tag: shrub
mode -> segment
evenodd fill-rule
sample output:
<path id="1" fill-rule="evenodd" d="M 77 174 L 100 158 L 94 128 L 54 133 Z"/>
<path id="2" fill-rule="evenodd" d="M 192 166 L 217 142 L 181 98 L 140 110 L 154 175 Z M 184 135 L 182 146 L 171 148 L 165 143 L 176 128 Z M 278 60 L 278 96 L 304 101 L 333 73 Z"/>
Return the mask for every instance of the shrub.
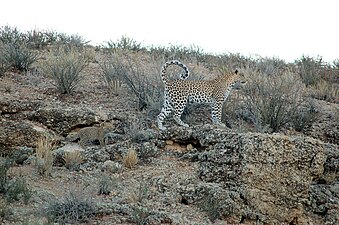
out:
<path id="1" fill-rule="evenodd" d="M 9 180 L 8 178 L 8 174 L 7 174 L 10 167 L 12 163 L 9 159 L 5 159 L 0 161 L 0 193 L 6 193 L 8 185 Z"/>
<path id="2" fill-rule="evenodd" d="M 25 204 L 28 204 L 28 202 L 32 196 L 33 194 L 33 192 L 26 182 L 25 178 L 20 176 L 15 179 L 11 180 L 6 191 L 6 200 L 9 202 L 18 201 L 22 198 Z"/>
<path id="3" fill-rule="evenodd" d="M 52 168 L 55 156 L 53 154 L 54 144 L 52 140 L 52 139 L 47 136 L 42 136 L 37 140 L 36 151 L 36 159 L 35 163 L 38 173 L 42 175 L 49 176 L 51 173 Z"/>
<path id="4" fill-rule="evenodd" d="M 321 72 L 323 68 L 323 62 L 321 57 L 315 59 L 311 57 L 306 56 L 302 56 L 299 60 L 296 61 L 297 69 L 297 71 L 302 79 L 306 86 L 312 85 L 316 85 L 317 81 L 318 82 L 321 77 Z"/>
<path id="5" fill-rule="evenodd" d="M 109 88 L 112 93 L 116 93 L 118 92 L 120 88 L 122 83 L 120 79 L 118 74 L 119 72 L 119 68 L 115 67 L 114 68 L 114 64 L 109 62 L 102 62 L 104 63 L 99 63 L 100 68 L 102 69 L 102 73 L 101 74 L 106 84 Z"/>
<path id="6" fill-rule="evenodd" d="M 42 49 L 48 45 L 49 44 L 50 44 L 48 37 L 44 31 L 40 31 L 35 29 L 34 30 L 28 31 L 26 34 L 28 46 L 31 48 L 38 49 Z"/>
<path id="7" fill-rule="evenodd" d="M 28 185 L 25 178 L 21 176 L 19 176 L 13 179 L 10 179 L 7 174 L 9 169 L 12 164 L 12 160 L 8 159 L 5 159 L 0 161 L 0 194 L 4 194 L 6 201 L 10 203 L 14 201 L 18 201 L 23 198 L 24 203 L 27 204 L 31 197 L 33 193 L 31 189 Z M 0 208 L 0 215 L 1 213 L 1 206 Z M 6 210 L 5 208 L 2 210 Z"/>
<path id="8" fill-rule="evenodd" d="M 103 46 L 109 49 L 114 51 L 119 50 L 125 50 L 138 51 L 145 50 L 145 47 L 142 47 L 142 44 L 132 38 L 130 38 L 126 36 L 122 36 L 121 38 L 115 41 L 112 41 L 106 42 L 106 46 Z"/>
<path id="9" fill-rule="evenodd" d="M 49 77 L 55 81 L 54 85 L 57 87 L 58 91 L 62 94 L 70 94 L 78 85 L 82 78 L 81 73 L 86 66 L 88 65 L 89 61 L 88 57 L 80 52 L 74 47 L 61 48 L 55 49 L 49 59 L 43 64 L 41 66 L 42 71 Z"/>
<path id="10" fill-rule="evenodd" d="M 140 182 L 139 187 L 137 193 L 137 200 L 139 203 L 143 203 L 145 199 L 148 199 L 149 195 L 149 190 L 150 192 L 149 185 L 145 182 Z"/>
<path id="11" fill-rule="evenodd" d="M 15 43 L 10 43 L 4 44 L 2 53 L 3 55 L 3 59 L 7 64 L 20 71 L 28 71 L 32 64 L 38 61 L 38 53 L 28 48 L 26 43 L 24 42 L 13 42 Z"/>
<path id="12" fill-rule="evenodd" d="M 267 132 L 277 132 L 284 126 L 292 121 L 292 119 L 297 113 L 302 101 L 302 86 L 300 81 L 295 76 L 295 75 L 289 72 L 285 72 L 279 76 L 266 76 L 256 73 L 250 76 L 251 79 L 244 90 L 246 109 L 251 121 L 255 124 L 258 131 Z"/>
<path id="13" fill-rule="evenodd" d="M 76 224 L 88 222 L 89 219 L 94 216 L 96 208 L 95 203 L 89 199 L 84 197 L 84 193 L 77 193 L 71 192 L 60 201 L 51 201 L 44 212 L 50 223 L 51 222 L 65 224 L 67 223 L 72 224 Z"/>
<path id="14" fill-rule="evenodd" d="M 99 191 L 98 192 L 99 195 L 109 195 L 111 193 L 113 186 L 113 182 L 114 182 L 112 178 L 112 177 L 109 176 L 104 174 L 104 175 L 101 176 L 98 184 Z"/>
<path id="15" fill-rule="evenodd" d="M 317 82 L 317 84 L 312 87 L 312 97 L 322 100 L 329 101 L 327 102 L 339 103 L 339 84 L 335 83 L 331 83 L 325 80 L 321 79 L 321 80 Z"/>
<path id="16" fill-rule="evenodd" d="M 287 65 L 284 60 L 278 59 L 280 58 L 276 58 L 272 57 L 274 58 L 261 58 L 256 61 L 255 67 L 259 73 L 269 76 L 272 75 L 278 75 L 282 73 L 287 67 Z"/>
<path id="17" fill-rule="evenodd" d="M 304 131 L 306 128 L 310 127 L 315 120 L 316 118 L 316 111 L 314 106 L 312 102 L 307 102 L 307 103 L 298 108 L 298 110 L 294 117 L 292 117 L 292 124 L 296 131 Z"/>
<path id="18" fill-rule="evenodd" d="M 145 70 L 144 66 L 137 61 L 129 56 L 116 53 L 112 55 L 112 56 L 108 66 L 111 71 L 111 75 L 112 79 L 117 79 L 121 81 L 126 84 L 131 94 L 135 96 L 137 100 L 137 107 L 139 111 L 151 108 L 155 104 L 159 103 L 163 91 L 159 87 L 160 82 L 160 77 L 157 72 L 157 74 L 151 74 Z"/>
<path id="19" fill-rule="evenodd" d="M 0 199 L 0 222 L 2 222 L 1 218 L 3 219 L 7 219 L 12 212 L 10 208 L 9 207 L 8 203 L 5 201 Z"/>
<path id="20" fill-rule="evenodd" d="M 80 165 L 82 164 L 84 160 L 82 155 L 80 151 L 78 150 L 75 151 L 65 152 L 64 156 L 65 166 L 66 168 L 70 170 L 77 171 L 80 169 Z"/>
<path id="21" fill-rule="evenodd" d="M 0 77 L 6 73 L 4 72 L 6 72 L 10 69 L 11 65 L 6 59 L 5 56 L 5 51 L 4 46 L 1 42 L 0 40 Z"/>
<path id="22" fill-rule="evenodd" d="M 15 27 L 7 26 L 3 26 L 1 27 L 0 28 L 0 42 L 4 43 L 2 44 L 17 43 L 22 43 L 26 41 L 26 36 Z"/>
<path id="23" fill-rule="evenodd" d="M 123 158 L 123 163 L 125 166 L 126 167 L 131 169 L 132 168 L 138 163 L 138 157 L 136 151 L 133 149 L 129 149 L 125 156 Z"/>
<path id="24" fill-rule="evenodd" d="M 212 222 L 221 217 L 223 209 L 222 208 L 224 202 L 222 198 L 220 198 L 220 196 L 212 194 L 213 193 L 207 193 L 202 199 L 199 205 L 200 209 L 204 211 Z"/>

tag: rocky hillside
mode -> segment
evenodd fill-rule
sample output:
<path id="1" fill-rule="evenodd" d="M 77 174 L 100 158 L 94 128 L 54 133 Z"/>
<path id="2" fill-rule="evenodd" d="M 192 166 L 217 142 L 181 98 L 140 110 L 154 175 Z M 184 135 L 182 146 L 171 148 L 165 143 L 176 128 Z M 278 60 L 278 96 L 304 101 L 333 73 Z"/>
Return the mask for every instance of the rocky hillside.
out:
<path id="1" fill-rule="evenodd" d="M 23 72 L 12 70 L 0 77 L 0 152 L 1 158 L 0 185 L 0 221 L 4 224 L 47 224 L 48 222 L 78 224 L 248 224 L 339 224 L 339 106 L 336 101 L 326 101 L 314 99 L 312 107 L 317 116 L 299 129 L 290 124 L 282 126 L 277 132 L 257 127 L 239 104 L 245 99 L 238 89 L 234 91 L 222 116 L 228 127 L 222 130 L 210 124 L 208 106 L 190 106 L 183 117 L 192 127 L 186 128 L 176 126 L 169 118 L 165 125 L 170 129 L 160 132 L 155 125 L 154 118 L 159 109 L 158 104 L 145 105 L 145 109 L 140 110 L 144 99 L 136 99 L 126 82 L 118 85 L 119 89 L 112 89 L 102 77 L 103 68 L 99 65 L 104 53 L 97 51 L 93 59 L 83 71 L 80 85 L 70 93 L 60 93 L 53 80 L 40 71 Z M 104 120 L 113 126 L 105 136 L 106 146 L 101 148 L 98 142 L 89 143 L 85 148 L 78 145 L 77 131 L 85 127 L 98 127 Z M 211 77 L 217 74 L 216 68 L 193 60 L 188 63 L 196 78 L 208 71 Z M 153 61 L 149 54 L 127 52 L 140 61 Z M 48 169 L 48 150 L 52 150 L 52 160 Z M 150 64 L 144 63 L 145 71 L 153 69 Z M 19 180 L 24 181 L 21 189 L 16 186 Z M 158 71 L 163 62 L 156 61 Z M 45 148 L 41 147 L 42 140 L 46 140 Z"/>

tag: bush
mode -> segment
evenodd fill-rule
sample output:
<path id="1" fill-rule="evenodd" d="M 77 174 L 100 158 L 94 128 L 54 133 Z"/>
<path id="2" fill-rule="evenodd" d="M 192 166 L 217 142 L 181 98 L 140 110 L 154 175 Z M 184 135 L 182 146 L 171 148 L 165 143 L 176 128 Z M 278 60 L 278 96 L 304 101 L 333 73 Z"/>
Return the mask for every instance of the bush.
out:
<path id="1" fill-rule="evenodd" d="M 103 47 L 105 48 L 109 48 L 107 49 L 115 51 L 119 50 L 123 50 L 138 51 L 145 50 L 145 47 L 142 47 L 142 44 L 132 38 L 130 38 L 126 36 L 122 36 L 121 38 L 115 41 L 112 41 L 106 42 L 106 46 Z"/>
<path id="2" fill-rule="evenodd" d="M 129 149 L 125 156 L 123 158 L 123 162 L 124 166 L 131 169 L 135 167 L 134 166 L 138 163 L 138 157 L 136 151 L 133 149 Z"/>
<path id="3" fill-rule="evenodd" d="M 24 34 L 17 29 L 16 27 L 4 26 L 2 27 L 0 27 L 0 42 L 4 43 L 2 44 L 18 43 L 22 43 L 26 42 L 26 38 Z"/>
<path id="4" fill-rule="evenodd" d="M 51 173 L 52 168 L 54 160 L 54 156 L 52 151 L 54 147 L 54 145 L 52 139 L 46 136 L 43 136 L 37 140 L 36 151 L 36 159 L 35 163 L 38 173 L 42 175 L 49 176 Z"/>
<path id="5" fill-rule="evenodd" d="M 5 55 L 5 51 L 4 46 L 1 42 L 0 40 L 0 77 L 6 73 L 4 72 L 7 72 L 10 68 L 11 67 L 10 63 L 6 60 Z"/>
<path id="6" fill-rule="evenodd" d="M 297 71 L 302 79 L 306 86 L 315 85 L 319 81 L 321 77 L 321 73 L 323 69 L 323 62 L 321 57 L 315 59 L 311 57 L 306 56 L 302 56 L 300 59 L 296 61 L 297 69 Z"/>
<path id="7" fill-rule="evenodd" d="M 15 201 L 19 201 L 20 199 L 24 199 L 23 200 L 26 205 L 34 193 L 33 192 L 28 185 L 25 179 L 25 178 L 20 176 L 15 179 L 11 180 L 11 181 L 8 186 L 6 192 L 6 200 L 11 203 L 11 202 Z"/>
<path id="8" fill-rule="evenodd" d="M 276 58 L 272 57 L 274 58 L 261 58 L 257 60 L 255 66 L 258 72 L 260 73 L 268 76 L 273 75 L 278 75 L 282 73 L 287 67 L 287 65 L 284 60 L 278 59 L 280 58 Z"/>
<path id="9" fill-rule="evenodd" d="M 251 121 L 255 124 L 257 130 L 264 132 L 277 132 L 284 126 L 292 121 L 296 114 L 297 114 L 302 101 L 302 84 L 295 76 L 295 75 L 289 72 L 285 72 L 279 76 L 266 76 L 256 73 L 250 76 L 251 79 L 244 90 L 245 96 L 246 111 L 249 116 Z"/>
<path id="10" fill-rule="evenodd" d="M 64 156 L 65 166 L 68 169 L 74 171 L 78 171 L 80 169 L 80 165 L 82 164 L 84 160 L 82 155 L 80 151 L 78 150 L 75 151 L 65 152 Z"/>
<path id="11" fill-rule="evenodd" d="M 110 62 L 102 62 L 104 63 L 99 63 L 100 68 L 102 69 L 102 73 L 101 73 L 103 80 L 104 78 L 105 83 L 113 94 L 118 92 L 120 88 L 122 83 L 120 79 L 119 78 L 119 69 L 118 67 L 114 67 L 114 63 Z"/>
<path id="12" fill-rule="evenodd" d="M 100 195 L 109 195 L 111 193 L 114 183 L 113 179 L 109 176 L 104 174 L 104 175 L 101 176 L 98 185 L 99 190 L 98 193 Z"/>
<path id="13" fill-rule="evenodd" d="M 339 103 L 339 84 L 337 83 L 331 83 L 325 80 L 321 79 L 322 80 L 318 81 L 316 85 L 312 87 L 313 91 L 312 92 L 312 97 L 316 98 L 317 99 L 328 101 L 328 102 Z"/>
<path id="14" fill-rule="evenodd" d="M 8 174 L 7 174 L 10 167 L 12 163 L 9 159 L 5 159 L 0 161 L 0 194 L 2 193 L 6 193 L 8 185 L 9 180 L 8 178 Z"/>
<path id="15" fill-rule="evenodd" d="M 11 209 L 9 207 L 8 203 L 5 201 L 0 199 L 0 218 L 0 222 L 4 222 L 1 219 L 8 219 L 9 217 L 12 213 Z"/>
<path id="16" fill-rule="evenodd" d="M 137 107 L 140 111 L 151 108 L 154 105 L 158 104 L 162 95 L 163 90 L 159 88 L 160 80 L 161 79 L 158 72 L 155 76 L 154 72 L 150 73 L 146 71 L 143 65 L 136 60 L 126 55 L 115 53 L 110 57 L 111 59 L 106 66 L 110 70 L 110 74 L 108 80 L 116 79 L 126 84 L 131 94 L 135 96 L 137 100 Z"/>
<path id="17" fill-rule="evenodd" d="M 31 189 L 29 187 L 24 177 L 20 176 L 16 178 L 12 179 L 9 178 L 7 173 L 9 169 L 12 164 L 12 162 L 10 159 L 0 160 L 0 194 L 4 194 L 5 198 L 6 198 L 7 202 L 20 201 L 18 200 L 23 199 L 24 203 L 27 204 L 31 197 L 33 193 Z"/>
<path id="18" fill-rule="evenodd" d="M 303 106 L 299 107 L 297 112 L 293 118 L 292 116 L 292 124 L 296 131 L 303 131 L 307 128 L 310 127 L 315 120 L 316 118 L 316 111 L 314 106 L 312 102 L 308 102 Z"/>
<path id="19" fill-rule="evenodd" d="M 10 43 L 4 44 L 2 53 L 3 55 L 3 60 L 9 65 L 20 71 L 28 71 L 32 64 L 36 62 L 38 59 L 38 53 L 28 48 L 26 43 L 22 42 L 13 42 L 15 43 Z"/>
<path id="20" fill-rule="evenodd" d="M 55 49 L 49 59 L 43 64 L 41 66 L 42 71 L 49 77 L 53 79 L 58 90 L 62 94 L 70 94 L 76 88 L 80 81 L 81 81 L 82 77 L 81 73 L 85 67 L 89 64 L 89 58 L 74 47 L 68 47 L 66 48 L 61 48 Z"/>
<path id="21" fill-rule="evenodd" d="M 94 216 L 96 208 L 96 206 L 93 201 L 84 197 L 84 193 L 78 193 L 70 192 L 63 200 L 59 201 L 51 201 L 44 212 L 50 223 L 51 222 L 65 224 L 67 223 L 72 224 L 87 223 L 90 218 Z"/>

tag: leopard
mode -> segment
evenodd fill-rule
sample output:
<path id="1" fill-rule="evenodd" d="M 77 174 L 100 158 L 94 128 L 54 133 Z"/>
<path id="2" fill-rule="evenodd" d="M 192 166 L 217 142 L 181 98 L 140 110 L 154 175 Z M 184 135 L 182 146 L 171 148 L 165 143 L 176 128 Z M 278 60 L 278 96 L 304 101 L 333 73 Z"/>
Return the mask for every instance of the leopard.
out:
<path id="1" fill-rule="evenodd" d="M 80 146 L 84 148 L 88 143 L 92 143 L 93 141 L 98 140 L 101 148 L 106 147 L 106 143 L 105 136 L 109 131 L 109 130 L 113 128 L 113 125 L 110 123 L 104 122 L 106 123 L 101 123 L 99 127 L 95 127 L 95 126 L 81 128 L 78 132 L 78 138 L 80 138 L 79 142 Z"/>
<path id="2" fill-rule="evenodd" d="M 223 128 L 227 126 L 221 122 L 222 110 L 223 104 L 226 100 L 237 82 L 245 83 L 244 75 L 237 69 L 233 72 L 224 74 L 210 80 L 188 80 L 190 73 L 188 67 L 178 60 L 172 60 L 165 62 L 161 69 L 161 79 L 165 86 L 163 104 L 160 114 L 157 117 L 157 125 L 160 130 L 167 130 L 163 123 L 167 116 L 174 111 L 173 117 L 178 126 L 188 127 L 190 126 L 181 120 L 181 116 L 187 103 L 206 103 L 212 106 L 211 112 L 212 122 L 218 126 Z M 179 79 L 170 80 L 166 75 L 167 68 L 171 65 L 175 65 L 180 67 L 184 70 L 184 74 L 181 74 Z"/>

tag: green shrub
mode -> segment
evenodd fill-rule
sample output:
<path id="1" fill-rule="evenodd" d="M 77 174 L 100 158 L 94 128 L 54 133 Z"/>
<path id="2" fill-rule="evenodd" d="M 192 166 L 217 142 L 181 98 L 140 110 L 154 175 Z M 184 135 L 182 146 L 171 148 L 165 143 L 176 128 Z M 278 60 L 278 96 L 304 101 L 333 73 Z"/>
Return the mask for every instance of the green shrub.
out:
<path id="1" fill-rule="evenodd" d="M 3 55 L 3 59 L 7 64 L 20 71 L 28 71 L 32 64 L 35 63 L 38 59 L 38 53 L 28 48 L 26 43 L 22 42 L 12 42 L 14 43 L 10 43 L 4 44 L 2 53 Z"/>
<path id="2" fill-rule="evenodd" d="M 8 174 L 7 174 L 10 167 L 11 163 L 8 159 L 5 159 L 0 161 L 0 194 L 3 193 L 3 194 L 6 193 L 8 185 L 9 178 L 8 180 Z"/>
<path id="3" fill-rule="evenodd" d="M 303 131 L 307 128 L 310 127 L 315 120 L 316 118 L 316 111 L 314 106 L 312 102 L 307 102 L 307 103 L 298 107 L 298 111 L 297 112 L 292 119 L 292 124 L 295 130 L 298 131 Z"/>
<path id="4" fill-rule="evenodd" d="M 257 130 L 263 132 L 276 132 L 278 131 L 287 124 L 290 123 L 295 116 L 297 114 L 302 101 L 302 85 L 295 75 L 289 72 L 286 72 L 278 76 L 267 76 L 257 73 L 252 74 L 250 80 L 244 89 L 246 110 L 251 120 L 255 125 Z"/>
<path id="5" fill-rule="evenodd" d="M 108 87 L 112 93 L 116 93 L 119 91 L 122 84 L 122 82 L 119 78 L 118 73 L 119 75 L 119 71 L 123 68 L 116 67 L 112 62 L 103 62 L 98 64 L 102 70 L 102 73 L 101 73 L 103 80 L 104 78 L 105 83 Z"/>
<path id="6" fill-rule="evenodd" d="M 41 65 L 41 68 L 44 74 L 53 79 L 55 83 L 54 84 L 58 90 L 62 94 L 69 94 L 74 91 L 77 86 L 82 78 L 81 73 L 89 63 L 89 58 L 74 47 L 69 47 L 67 48 L 61 48 L 55 49 L 49 57 L 46 62 Z"/>
<path id="7" fill-rule="evenodd" d="M 98 194 L 101 195 L 109 195 L 111 193 L 114 183 L 113 178 L 105 174 L 101 176 L 98 185 L 98 190 L 99 188 Z"/>
<path id="8" fill-rule="evenodd" d="M 321 73 L 323 69 L 323 62 L 321 57 L 315 58 L 315 59 L 311 57 L 306 56 L 302 56 L 299 60 L 296 61 L 297 69 L 297 71 L 302 79 L 306 86 L 315 85 L 319 81 L 321 77 Z"/>
<path id="9" fill-rule="evenodd" d="M 122 36 L 121 38 L 115 41 L 110 41 L 106 42 L 106 46 L 103 47 L 113 51 L 122 50 L 139 51 L 144 50 L 147 48 L 143 47 L 141 43 L 133 39 L 126 36 Z"/>
<path id="10" fill-rule="evenodd" d="M 6 60 L 5 55 L 5 51 L 4 46 L 0 40 L 0 77 L 6 73 L 4 72 L 7 72 L 10 68 L 11 67 L 10 63 Z"/>
<path id="11" fill-rule="evenodd" d="M 10 209 L 8 204 L 7 202 L 0 199 L 0 222 L 2 222 L 1 218 L 2 219 L 7 219 L 12 213 L 11 209 Z"/>
<path id="12" fill-rule="evenodd" d="M 49 202 L 48 206 L 44 211 L 46 217 L 48 218 L 49 222 L 59 223 L 64 224 L 68 223 L 69 224 L 73 224 L 86 223 L 89 219 L 95 215 L 96 207 L 95 203 L 91 200 L 85 197 L 84 193 L 77 193 L 71 192 L 60 201 L 53 201 Z"/>
<path id="13" fill-rule="evenodd" d="M 111 69 L 110 77 L 115 78 L 121 81 L 126 84 L 130 94 L 136 98 L 137 102 L 137 108 L 141 111 L 149 108 L 153 105 L 159 103 L 162 95 L 163 90 L 159 86 L 161 81 L 159 75 L 153 71 L 152 73 L 146 71 L 145 67 L 135 59 L 134 59 L 129 56 L 116 53 L 110 57 L 111 61 L 108 62 L 107 67 Z"/>
<path id="14" fill-rule="evenodd" d="M 8 186 L 6 192 L 6 199 L 8 202 L 19 201 L 20 199 L 24 199 L 23 200 L 26 205 L 34 193 L 33 192 L 26 182 L 25 178 L 20 176 L 15 179 L 11 180 L 11 181 Z"/>
<path id="15" fill-rule="evenodd" d="M 1 42 L 4 44 L 23 43 L 26 42 L 26 38 L 24 34 L 21 32 L 15 27 L 7 26 L 2 26 L 4 27 L 0 27 L 0 42 Z"/>

